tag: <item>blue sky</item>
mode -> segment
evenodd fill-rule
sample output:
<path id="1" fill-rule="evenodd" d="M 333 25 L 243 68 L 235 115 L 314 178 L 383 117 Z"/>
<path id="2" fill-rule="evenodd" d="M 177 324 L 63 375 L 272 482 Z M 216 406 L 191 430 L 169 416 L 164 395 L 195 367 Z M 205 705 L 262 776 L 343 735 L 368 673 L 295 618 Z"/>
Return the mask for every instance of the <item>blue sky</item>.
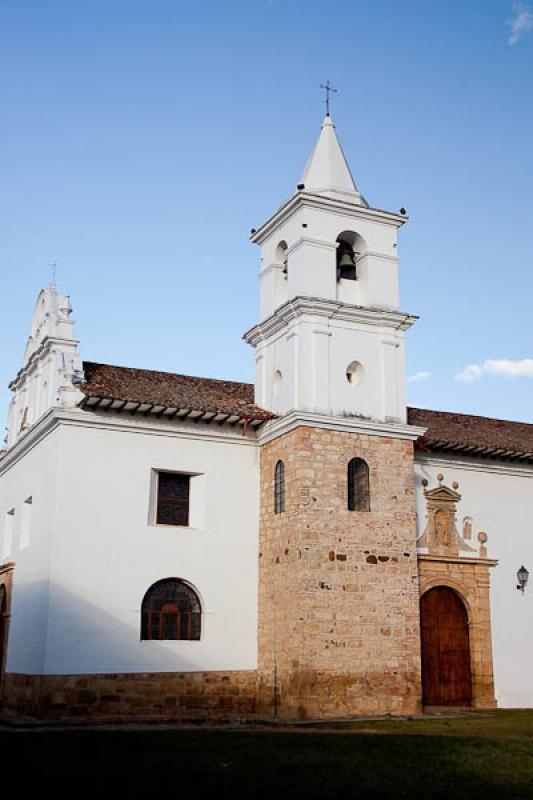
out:
<path id="1" fill-rule="evenodd" d="M 400 232 L 401 308 L 422 317 L 408 335 L 409 401 L 419 406 L 533 421 L 533 354 L 530 313 L 533 294 L 532 186 L 533 172 L 533 5 L 501 0 L 402 0 L 266 0 L 189 2 L 149 0 L 0 0 L 0 309 L 2 322 L 0 415 L 8 409 L 7 385 L 19 368 L 36 295 L 51 279 L 50 263 L 57 260 L 59 289 L 70 294 L 84 359 L 238 380 L 253 380 L 253 353 L 240 337 L 257 319 L 259 254 L 247 236 L 291 194 L 318 133 L 323 113 L 321 84 L 328 78 L 339 90 L 332 104 L 337 129 L 358 185 L 373 205 L 395 211 L 405 205 L 411 220 Z"/>

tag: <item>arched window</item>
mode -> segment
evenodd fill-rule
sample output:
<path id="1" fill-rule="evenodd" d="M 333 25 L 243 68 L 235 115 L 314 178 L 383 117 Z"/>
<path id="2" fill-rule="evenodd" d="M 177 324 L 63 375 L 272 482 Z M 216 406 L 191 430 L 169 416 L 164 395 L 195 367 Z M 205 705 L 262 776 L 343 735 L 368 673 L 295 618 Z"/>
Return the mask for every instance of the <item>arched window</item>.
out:
<path id="1" fill-rule="evenodd" d="M 351 511 L 370 511 L 369 469 L 367 464 L 362 458 L 353 458 L 348 464 L 347 478 L 348 480 L 348 509 Z"/>
<path id="2" fill-rule="evenodd" d="M 288 247 L 286 242 L 282 240 L 278 245 L 275 252 L 275 259 L 278 264 L 282 265 L 283 270 L 283 274 L 287 277 L 288 273 Z"/>
<path id="3" fill-rule="evenodd" d="M 276 464 L 275 470 L 274 491 L 274 510 L 277 515 L 285 511 L 285 469 L 283 461 L 279 460 Z"/>
<path id="4" fill-rule="evenodd" d="M 174 578 L 166 578 L 155 583 L 149 588 L 144 597 L 142 607 L 141 640 L 199 640 L 201 631 L 201 608 L 199 599 L 194 590 L 182 580 Z"/>

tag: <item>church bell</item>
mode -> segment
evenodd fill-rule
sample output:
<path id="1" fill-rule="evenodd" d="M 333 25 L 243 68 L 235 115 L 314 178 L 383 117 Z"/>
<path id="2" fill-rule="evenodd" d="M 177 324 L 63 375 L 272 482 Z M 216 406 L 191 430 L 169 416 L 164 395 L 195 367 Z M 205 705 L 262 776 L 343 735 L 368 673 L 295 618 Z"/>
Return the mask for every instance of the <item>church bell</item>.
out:
<path id="1" fill-rule="evenodd" d="M 355 254 L 351 246 L 342 241 L 339 244 L 337 251 L 337 279 L 347 279 L 356 280 L 356 271 Z"/>

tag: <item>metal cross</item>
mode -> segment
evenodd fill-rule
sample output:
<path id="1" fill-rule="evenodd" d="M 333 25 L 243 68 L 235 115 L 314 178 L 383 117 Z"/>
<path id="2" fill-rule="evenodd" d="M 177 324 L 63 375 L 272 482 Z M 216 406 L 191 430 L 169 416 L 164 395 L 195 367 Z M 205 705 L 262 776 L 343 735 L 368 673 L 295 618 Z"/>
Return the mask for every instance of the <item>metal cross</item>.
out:
<path id="1" fill-rule="evenodd" d="M 330 115 L 329 108 L 330 96 L 330 92 L 335 92 L 336 94 L 338 90 L 330 85 L 329 79 L 325 85 L 321 84 L 320 87 L 324 89 L 326 93 L 325 101 L 326 111 L 326 115 L 328 116 Z"/>
<path id="2" fill-rule="evenodd" d="M 52 282 L 55 284 L 57 276 L 57 262 L 55 261 L 53 262 L 48 264 L 52 271 Z"/>

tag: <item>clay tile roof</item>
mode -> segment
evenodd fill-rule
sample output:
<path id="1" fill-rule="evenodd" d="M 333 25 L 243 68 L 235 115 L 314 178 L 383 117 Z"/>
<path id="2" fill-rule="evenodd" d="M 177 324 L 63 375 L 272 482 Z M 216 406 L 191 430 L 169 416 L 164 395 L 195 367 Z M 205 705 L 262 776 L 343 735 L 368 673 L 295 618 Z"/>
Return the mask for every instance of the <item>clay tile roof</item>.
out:
<path id="1" fill-rule="evenodd" d="M 130 368 L 84 361 L 83 365 L 86 381 L 78 387 L 88 398 L 99 398 L 173 408 L 233 415 L 243 418 L 258 420 L 266 420 L 276 416 L 254 405 L 254 387 L 250 384 L 196 377 L 144 369 Z M 87 408 L 91 406 L 85 401 Z"/>
<path id="2" fill-rule="evenodd" d="M 159 408 L 187 409 L 212 415 L 216 413 L 253 421 L 256 425 L 276 416 L 254 405 L 254 388 L 251 384 L 203 378 L 150 370 L 123 367 L 84 361 L 85 383 L 78 386 L 87 398 L 82 404 L 89 409 L 93 400 L 146 405 Z M 408 423 L 428 429 L 419 444 L 420 450 L 443 451 L 533 461 L 533 424 L 502 420 L 470 415 L 408 407 Z"/>
<path id="3" fill-rule="evenodd" d="M 414 425 L 428 427 L 421 443 L 421 449 L 442 450 L 484 455 L 491 455 L 503 458 L 513 458 L 529 456 L 533 459 L 533 424 L 495 419 L 485 417 L 415 408 L 408 408 L 408 422 Z"/>

